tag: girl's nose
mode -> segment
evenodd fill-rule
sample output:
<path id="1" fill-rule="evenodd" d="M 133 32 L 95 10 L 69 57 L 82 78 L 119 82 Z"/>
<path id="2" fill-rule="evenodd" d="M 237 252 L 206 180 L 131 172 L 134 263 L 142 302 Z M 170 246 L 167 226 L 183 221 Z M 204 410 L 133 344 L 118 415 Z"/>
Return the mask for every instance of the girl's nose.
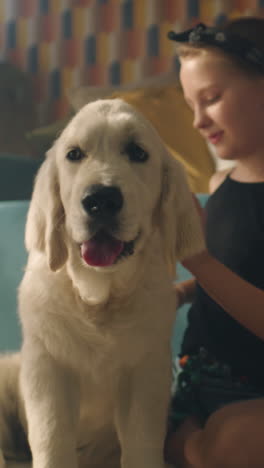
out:
<path id="1" fill-rule="evenodd" d="M 210 120 L 205 110 L 200 108 L 196 108 L 194 111 L 193 127 L 199 130 L 204 128 L 207 127 L 210 122 Z"/>

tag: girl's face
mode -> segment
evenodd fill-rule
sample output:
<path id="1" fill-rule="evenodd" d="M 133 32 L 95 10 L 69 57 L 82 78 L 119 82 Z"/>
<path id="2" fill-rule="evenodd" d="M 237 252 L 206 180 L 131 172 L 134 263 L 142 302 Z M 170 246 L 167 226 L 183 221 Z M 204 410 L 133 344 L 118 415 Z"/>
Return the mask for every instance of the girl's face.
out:
<path id="1" fill-rule="evenodd" d="M 218 156 L 224 159 L 240 159 L 260 154 L 264 155 L 264 78 L 250 78 L 231 63 L 228 59 L 212 51 L 204 51 L 199 55 L 186 57 L 181 59 L 181 66 L 180 77 L 186 101 L 194 112 L 194 125 L 205 139 L 215 146 Z"/>

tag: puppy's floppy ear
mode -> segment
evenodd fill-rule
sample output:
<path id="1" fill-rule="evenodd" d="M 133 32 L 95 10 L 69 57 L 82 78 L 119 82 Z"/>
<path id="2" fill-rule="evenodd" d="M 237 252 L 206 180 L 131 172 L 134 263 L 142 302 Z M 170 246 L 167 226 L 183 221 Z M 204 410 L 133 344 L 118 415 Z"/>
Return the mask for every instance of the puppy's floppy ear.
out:
<path id="1" fill-rule="evenodd" d="M 33 193 L 27 218 L 25 238 L 26 247 L 28 251 L 35 249 L 46 252 L 48 264 L 51 270 L 55 271 L 62 267 L 67 260 L 68 254 L 65 239 L 65 215 L 60 196 L 59 181 L 58 181 L 55 157 L 55 150 L 53 147 L 47 154 L 46 159 L 39 170 L 35 180 Z"/>
<path id="2" fill-rule="evenodd" d="M 200 251 L 205 247 L 200 218 L 194 203 L 188 184 L 184 168 L 180 162 L 167 153 L 164 160 L 161 207 L 161 213 L 160 228 L 163 241 L 165 257 L 171 270 L 174 275 L 176 262 L 181 260 Z"/>

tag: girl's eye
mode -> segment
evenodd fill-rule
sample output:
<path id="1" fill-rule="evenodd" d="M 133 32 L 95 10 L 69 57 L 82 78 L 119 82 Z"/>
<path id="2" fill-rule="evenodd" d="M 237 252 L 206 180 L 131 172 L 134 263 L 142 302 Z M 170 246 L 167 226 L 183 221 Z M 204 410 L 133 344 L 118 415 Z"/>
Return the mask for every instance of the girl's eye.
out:
<path id="1" fill-rule="evenodd" d="M 148 153 L 144 150 L 141 146 L 134 142 L 131 142 L 127 144 L 123 152 L 127 154 L 131 162 L 143 163 L 147 161 L 149 157 Z"/>
<path id="2" fill-rule="evenodd" d="M 209 95 L 206 99 L 207 104 L 212 104 L 216 102 L 217 102 L 217 101 L 220 97 L 220 95 L 218 94 L 216 95 L 210 96 Z"/>
<path id="3" fill-rule="evenodd" d="M 84 152 L 78 147 L 74 147 L 76 148 L 72 148 L 67 154 L 66 157 L 69 161 L 73 162 L 77 162 L 83 159 L 85 156 Z"/>

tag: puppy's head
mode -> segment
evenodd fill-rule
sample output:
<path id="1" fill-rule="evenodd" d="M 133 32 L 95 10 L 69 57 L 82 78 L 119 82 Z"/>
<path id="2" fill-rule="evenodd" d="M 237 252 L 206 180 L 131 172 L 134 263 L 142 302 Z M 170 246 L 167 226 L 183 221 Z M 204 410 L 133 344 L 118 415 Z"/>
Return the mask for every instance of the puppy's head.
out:
<path id="1" fill-rule="evenodd" d="M 26 244 L 28 249 L 35 248 L 46 252 L 50 268 L 54 271 L 62 267 L 67 259 L 69 250 L 81 259 L 83 266 L 102 269 L 115 269 L 141 252 L 151 235 L 155 222 L 162 233 L 165 254 L 171 263 L 192 248 L 197 249 L 199 225 L 181 165 L 169 156 L 161 140 L 151 124 L 130 106 L 119 99 L 98 101 L 87 105 L 73 118 L 50 151 L 37 177 L 28 217 L 26 233 Z"/>

